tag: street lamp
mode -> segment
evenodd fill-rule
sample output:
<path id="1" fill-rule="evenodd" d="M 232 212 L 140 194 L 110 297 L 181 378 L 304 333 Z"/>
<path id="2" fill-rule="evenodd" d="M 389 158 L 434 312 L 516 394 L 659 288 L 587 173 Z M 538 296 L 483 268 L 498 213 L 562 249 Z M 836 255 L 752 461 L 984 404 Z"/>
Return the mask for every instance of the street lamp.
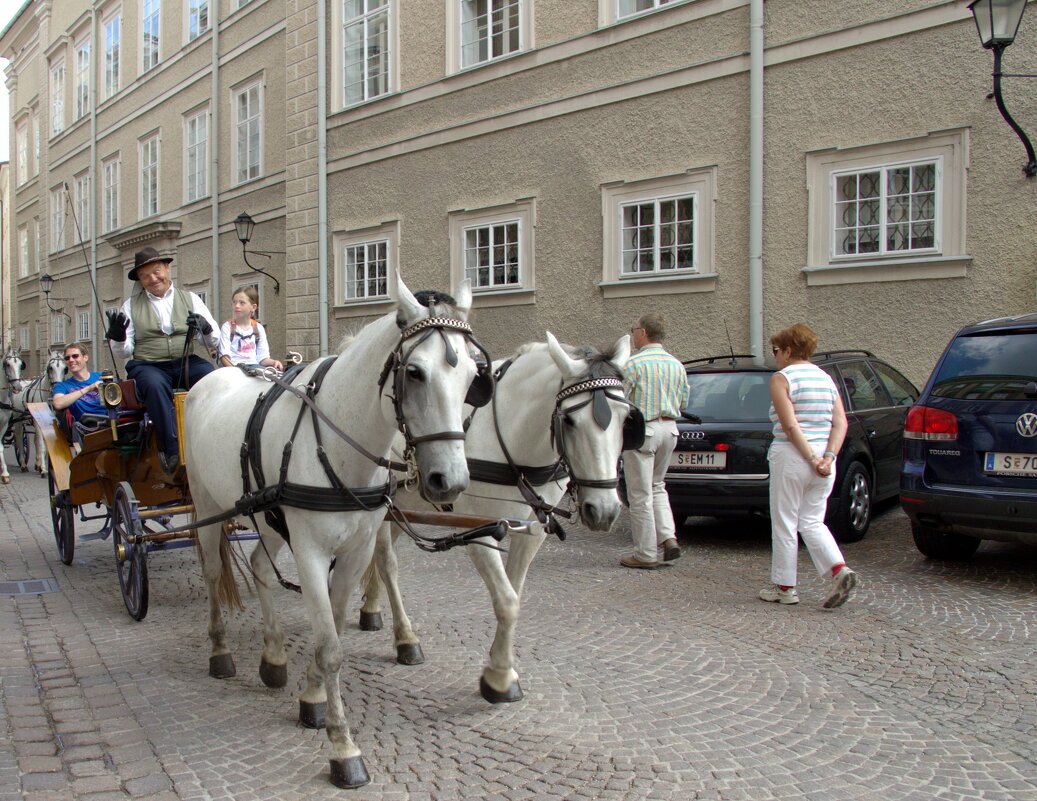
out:
<path id="1" fill-rule="evenodd" d="M 39 281 L 44 294 L 46 303 L 49 310 L 54 313 L 59 313 L 68 319 L 70 326 L 72 322 L 71 317 L 64 311 L 63 307 L 58 308 L 52 307 L 50 295 L 55 281 L 53 277 L 46 273 L 40 276 Z M 57 298 L 57 300 L 67 300 L 67 298 Z"/>
<path id="2" fill-rule="evenodd" d="M 247 245 L 251 239 L 256 223 L 248 213 L 242 212 L 234 221 L 236 234 L 242 244 L 243 252 L 243 258 L 247 266 L 252 270 L 267 276 L 274 282 L 275 294 L 279 294 L 280 285 L 278 279 L 264 270 L 252 265 L 247 258 L 248 254 L 259 255 L 269 258 L 275 253 L 284 254 L 284 252 L 276 251 L 262 251 L 248 250 Z"/>
<path id="3" fill-rule="evenodd" d="M 975 0 L 967 6 L 973 14 L 982 46 L 994 51 L 993 92 L 988 97 L 993 97 L 1003 118 L 1016 133 L 1026 149 L 1028 161 L 1022 170 L 1027 177 L 1034 177 L 1037 173 L 1037 155 L 1027 135 L 1006 109 L 1002 94 L 1001 81 L 1002 77 L 1037 77 L 1025 74 L 1006 74 L 1002 72 L 1002 58 L 1005 49 L 1013 43 L 1019 28 L 1027 0 Z"/>

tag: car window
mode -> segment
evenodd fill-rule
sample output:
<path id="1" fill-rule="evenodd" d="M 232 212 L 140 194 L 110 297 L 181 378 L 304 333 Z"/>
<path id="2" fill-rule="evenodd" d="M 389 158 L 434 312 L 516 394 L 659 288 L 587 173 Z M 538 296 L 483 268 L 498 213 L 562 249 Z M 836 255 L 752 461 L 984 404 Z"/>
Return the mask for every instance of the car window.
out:
<path id="1" fill-rule="evenodd" d="M 1031 400 L 1025 392 L 1027 385 L 1037 380 L 1037 332 L 996 332 L 991 334 L 974 335 L 958 337 L 953 340 L 939 366 L 931 394 L 936 396 L 960 399 L 1007 400 Z"/>
<path id="2" fill-rule="evenodd" d="M 891 406 L 892 402 L 881 382 L 868 363 L 864 361 L 839 363 L 838 367 L 846 397 L 852 410 L 860 411 Z"/>
<path id="3" fill-rule="evenodd" d="M 768 385 L 772 373 L 763 371 L 746 371 L 748 372 L 689 373 L 689 401 L 684 412 L 705 422 L 765 422 L 769 420 L 770 399 Z"/>
<path id="4" fill-rule="evenodd" d="M 882 362 L 875 361 L 871 364 L 891 397 L 894 405 L 901 406 L 910 406 L 916 401 L 919 395 L 918 391 L 906 378 L 893 368 Z"/>

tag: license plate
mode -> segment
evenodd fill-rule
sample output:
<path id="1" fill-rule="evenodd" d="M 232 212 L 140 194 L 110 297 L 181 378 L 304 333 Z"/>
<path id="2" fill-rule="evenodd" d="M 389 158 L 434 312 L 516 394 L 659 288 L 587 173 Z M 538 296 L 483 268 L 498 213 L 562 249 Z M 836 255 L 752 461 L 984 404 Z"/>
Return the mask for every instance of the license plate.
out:
<path id="1" fill-rule="evenodd" d="M 673 467 L 703 469 L 722 469 L 726 467 L 727 453 L 715 451 L 700 451 L 694 452 L 676 451 L 671 455 L 670 466 Z"/>
<path id="2" fill-rule="evenodd" d="M 984 472 L 1007 475 L 1037 476 L 1037 454 L 989 452 L 985 454 Z"/>

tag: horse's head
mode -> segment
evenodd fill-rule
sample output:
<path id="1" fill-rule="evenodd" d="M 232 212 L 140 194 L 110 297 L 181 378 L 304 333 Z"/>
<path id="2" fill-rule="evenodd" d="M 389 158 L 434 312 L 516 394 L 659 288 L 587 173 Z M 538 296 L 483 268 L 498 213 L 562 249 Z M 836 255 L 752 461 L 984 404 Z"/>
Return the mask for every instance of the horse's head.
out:
<path id="1" fill-rule="evenodd" d="M 613 525 L 620 511 L 618 493 L 618 464 L 623 448 L 638 445 L 637 440 L 645 435 L 640 414 L 625 398 L 622 383 L 623 370 L 630 355 L 629 337 L 625 335 L 605 355 L 588 348 L 574 349 L 571 355 L 549 331 L 547 332 L 548 351 L 562 376 L 562 388 L 556 396 L 556 407 L 552 422 L 552 434 L 556 448 L 569 469 L 571 485 L 575 488 L 582 523 L 592 530 L 607 530 Z"/>
<path id="2" fill-rule="evenodd" d="M 62 352 L 52 350 L 49 354 L 46 370 L 47 378 L 52 386 L 66 379 L 67 375 L 67 366 Z"/>
<path id="3" fill-rule="evenodd" d="M 477 366 L 472 354 L 473 346 L 479 348 L 466 321 L 472 298 L 469 282 L 463 282 L 456 300 L 441 293 L 422 293 L 421 303 L 399 279 L 397 323 L 401 331 L 401 340 L 394 353 L 392 386 L 397 422 L 406 439 L 408 449 L 413 448 L 421 480 L 421 495 L 431 502 L 451 502 L 468 486 L 469 478 L 464 449 L 463 410 L 466 396 L 477 372 Z"/>
<path id="4" fill-rule="evenodd" d="M 26 369 L 26 364 L 17 350 L 10 346 L 5 353 L 3 362 L 4 374 L 9 385 L 13 385 L 21 379 L 22 371 Z"/>

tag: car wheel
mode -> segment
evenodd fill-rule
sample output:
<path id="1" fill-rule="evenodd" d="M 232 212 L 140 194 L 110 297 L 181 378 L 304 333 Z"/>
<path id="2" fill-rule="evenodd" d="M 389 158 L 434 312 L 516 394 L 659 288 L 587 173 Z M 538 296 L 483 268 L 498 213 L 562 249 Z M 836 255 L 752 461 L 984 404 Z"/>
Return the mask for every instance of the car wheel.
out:
<path id="1" fill-rule="evenodd" d="M 912 522 L 912 535 L 917 549 L 925 556 L 931 559 L 942 560 L 962 560 L 970 558 L 976 551 L 980 543 L 979 538 L 953 532 L 944 532 L 916 523 Z"/>
<path id="2" fill-rule="evenodd" d="M 873 492 L 870 474 L 864 465 L 858 461 L 853 461 L 848 467 L 844 475 L 837 481 L 835 494 L 838 504 L 834 511 L 829 514 L 827 523 L 837 541 L 845 543 L 859 542 L 864 537 L 870 525 L 873 501 Z"/>

